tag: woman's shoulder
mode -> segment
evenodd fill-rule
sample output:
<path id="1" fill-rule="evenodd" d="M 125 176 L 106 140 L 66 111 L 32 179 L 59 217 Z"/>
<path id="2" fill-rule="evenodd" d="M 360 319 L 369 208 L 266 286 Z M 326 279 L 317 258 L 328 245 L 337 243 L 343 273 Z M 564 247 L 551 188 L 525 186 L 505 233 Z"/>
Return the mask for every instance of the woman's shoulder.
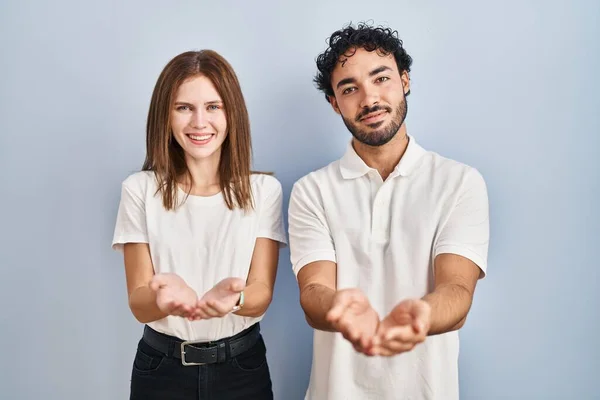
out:
<path id="1" fill-rule="evenodd" d="M 274 195 L 279 195 L 282 191 L 282 186 L 280 182 L 276 177 L 271 174 L 261 173 L 253 173 L 251 176 L 251 181 L 252 189 L 255 194 L 260 199 L 265 199 Z"/>
<path id="2" fill-rule="evenodd" d="M 133 192 L 140 194 L 145 193 L 150 187 L 155 189 L 157 185 L 155 173 L 152 171 L 139 171 L 133 173 L 129 175 L 123 180 L 122 185 L 125 188 Z"/>

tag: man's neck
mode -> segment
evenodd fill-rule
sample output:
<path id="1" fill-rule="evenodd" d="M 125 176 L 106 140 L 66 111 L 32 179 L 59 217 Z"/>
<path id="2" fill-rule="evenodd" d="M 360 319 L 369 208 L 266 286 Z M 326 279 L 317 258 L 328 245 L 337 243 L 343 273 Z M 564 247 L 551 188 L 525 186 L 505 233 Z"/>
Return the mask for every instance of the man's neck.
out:
<path id="1" fill-rule="evenodd" d="M 406 130 L 404 123 L 391 141 L 382 146 L 370 146 L 359 142 L 354 138 L 352 144 L 354 149 L 361 159 L 370 167 L 378 170 L 378 171 L 384 182 L 400 161 L 406 150 L 409 141 Z"/>

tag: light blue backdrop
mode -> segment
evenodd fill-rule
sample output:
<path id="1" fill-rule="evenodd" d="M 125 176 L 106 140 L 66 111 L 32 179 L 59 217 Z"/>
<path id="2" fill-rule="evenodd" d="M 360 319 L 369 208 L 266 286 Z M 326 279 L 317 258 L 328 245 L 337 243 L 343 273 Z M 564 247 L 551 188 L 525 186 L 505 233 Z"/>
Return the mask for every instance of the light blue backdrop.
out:
<path id="1" fill-rule="evenodd" d="M 153 85 L 164 64 L 177 53 L 190 49 L 213 48 L 230 60 L 239 75 L 250 110 L 257 168 L 275 171 L 285 188 L 285 207 L 294 180 L 342 155 L 350 135 L 311 82 L 315 70 L 314 57 L 324 49 L 326 36 L 346 23 L 369 19 L 398 29 L 414 61 L 407 127 L 424 147 L 477 167 L 488 181 L 491 210 L 491 241 L 488 278 L 479 285 L 469 321 L 461 333 L 461 399 L 597 399 L 600 364 L 597 257 L 599 213 L 593 199 L 600 194 L 599 136 L 600 6 L 599 1 L 404 1 L 370 2 L 345 0 L 327 1 L 56 1 L 3 0 L 0 5 L 0 278 L 1 330 L 0 397 L 4 399 L 123 399 L 127 397 L 131 360 L 142 328 L 128 311 L 122 259 L 110 249 L 121 181 L 143 162 L 145 118 Z M 286 250 L 281 257 L 275 300 L 263 324 L 277 399 L 301 399 L 308 381 L 313 339 L 299 307 L 296 285 Z"/>

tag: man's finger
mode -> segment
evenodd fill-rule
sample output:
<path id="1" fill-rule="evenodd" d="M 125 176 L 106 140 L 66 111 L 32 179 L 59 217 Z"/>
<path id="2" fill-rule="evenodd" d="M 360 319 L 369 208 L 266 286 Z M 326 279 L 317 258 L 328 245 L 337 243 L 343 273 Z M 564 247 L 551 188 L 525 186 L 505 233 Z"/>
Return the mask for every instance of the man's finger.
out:
<path id="1" fill-rule="evenodd" d="M 366 349 L 371 347 L 373 340 L 373 338 L 365 332 L 363 332 L 361 337 L 360 340 L 360 344 L 361 348 Z"/>
<path id="2" fill-rule="evenodd" d="M 375 346 L 371 349 L 370 350 L 370 354 L 374 355 L 375 356 L 390 356 L 392 355 L 391 351 L 390 351 L 385 348 L 381 346 Z"/>
<path id="3" fill-rule="evenodd" d="M 383 332 L 383 338 L 382 342 L 393 340 L 405 342 L 415 342 L 417 336 L 414 332 L 412 326 L 400 326 L 392 327 Z"/>
<path id="4" fill-rule="evenodd" d="M 359 342 L 355 344 L 353 344 L 353 347 L 356 352 L 363 354 L 367 356 L 371 356 L 374 354 L 371 354 L 370 349 L 371 348 L 362 347 Z"/>
<path id="5" fill-rule="evenodd" d="M 350 326 L 348 330 L 348 336 L 349 340 L 353 343 L 360 343 L 361 335 L 360 331 L 359 330 L 360 328 L 354 326 Z"/>
<path id="6" fill-rule="evenodd" d="M 374 345 L 379 345 L 384 339 L 385 341 L 385 336 L 389 331 L 398 327 L 404 327 L 407 325 L 398 325 L 395 318 L 391 315 L 389 315 L 380 323 L 374 338 Z M 410 329 L 410 322 L 408 326 Z"/>
<path id="7" fill-rule="evenodd" d="M 387 346 L 379 346 L 373 350 L 374 355 L 386 357 L 388 357 L 400 354 L 409 351 L 408 349 L 404 349 L 400 348 L 394 350 L 390 348 Z"/>
<path id="8" fill-rule="evenodd" d="M 391 353 L 395 354 L 399 354 L 405 352 L 411 351 L 415 346 L 415 343 L 411 343 L 403 342 L 392 340 L 393 341 L 384 342 L 382 346 L 382 347 Z"/>
<path id="9" fill-rule="evenodd" d="M 389 340 L 383 340 L 377 345 L 372 347 L 371 352 L 377 355 L 385 356 L 389 356 L 406 352 L 410 351 L 414 348 L 417 343 L 410 341 L 406 342 L 395 339 Z"/>

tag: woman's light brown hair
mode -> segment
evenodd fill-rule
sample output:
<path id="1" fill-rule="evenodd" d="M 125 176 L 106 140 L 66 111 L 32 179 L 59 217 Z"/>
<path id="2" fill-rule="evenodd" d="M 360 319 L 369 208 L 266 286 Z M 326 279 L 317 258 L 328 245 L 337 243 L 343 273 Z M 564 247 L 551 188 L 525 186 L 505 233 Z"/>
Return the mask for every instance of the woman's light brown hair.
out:
<path id="1" fill-rule="evenodd" d="M 162 71 L 154 88 L 148 115 L 146 133 L 146 157 L 142 170 L 155 172 L 164 207 L 169 211 L 177 207 L 178 181 L 186 177 L 191 183 L 191 177 L 185 161 L 184 151 L 174 138 L 171 127 L 171 114 L 177 90 L 184 81 L 192 77 L 203 75 L 211 81 L 222 99 L 226 116 L 227 135 L 222 145 L 219 165 L 218 169 L 221 189 L 228 208 L 233 209 L 237 207 L 248 210 L 253 207 L 250 181 L 251 151 L 250 123 L 245 102 L 238 79 L 232 67 L 222 56 L 211 50 L 184 52 L 171 60 Z"/>

